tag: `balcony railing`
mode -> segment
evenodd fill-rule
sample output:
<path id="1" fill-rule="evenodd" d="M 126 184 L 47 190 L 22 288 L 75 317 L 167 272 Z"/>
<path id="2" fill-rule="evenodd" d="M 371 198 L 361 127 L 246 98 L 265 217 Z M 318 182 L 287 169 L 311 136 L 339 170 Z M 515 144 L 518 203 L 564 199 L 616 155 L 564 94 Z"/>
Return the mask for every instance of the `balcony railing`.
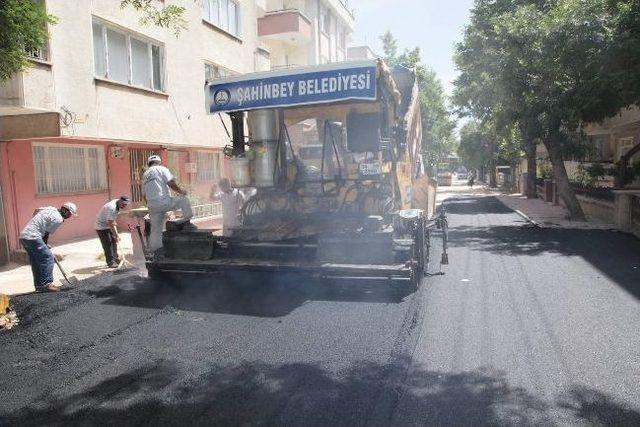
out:
<path id="1" fill-rule="evenodd" d="M 48 61 L 48 50 L 45 45 L 45 47 L 35 49 L 31 50 L 25 50 L 26 54 L 29 58 L 41 61 Z"/>
<path id="2" fill-rule="evenodd" d="M 192 207 L 193 213 L 193 218 L 197 219 L 210 217 L 222 215 L 222 207 L 221 203 L 217 202 L 215 203 L 203 204 L 194 206 Z"/>

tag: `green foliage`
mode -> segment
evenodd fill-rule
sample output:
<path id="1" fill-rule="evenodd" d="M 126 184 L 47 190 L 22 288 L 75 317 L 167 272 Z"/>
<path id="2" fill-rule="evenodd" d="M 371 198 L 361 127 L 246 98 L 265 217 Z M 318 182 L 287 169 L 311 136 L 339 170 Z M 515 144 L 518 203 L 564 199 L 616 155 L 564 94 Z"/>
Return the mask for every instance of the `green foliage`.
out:
<path id="1" fill-rule="evenodd" d="M 171 4 L 167 5 L 163 2 L 161 7 L 157 6 L 157 0 L 121 0 L 121 8 L 131 7 L 141 14 L 140 22 L 142 26 L 151 24 L 159 27 L 168 29 L 172 31 L 176 37 L 184 30 L 187 29 L 187 22 L 183 17 L 185 11 L 184 7 Z"/>
<path id="2" fill-rule="evenodd" d="M 489 147 L 488 140 L 491 136 L 479 122 L 466 122 L 460 130 L 460 140 L 457 152 L 463 164 L 469 169 L 479 169 L 484 166 L 488 166 L 488 159 L 490 154 L 488 154 Z"/>
<path id="3" fill-rule="evenodd" d="M 640 60 L 637 54 L 640 49 L 640 2 L 636 0 L 476 0 L 470 23 L 465 30 L 463 41 L 456 48 L 455 61 L 461 72 L 455 83 L 454 101 L 460 114 L 495 123 L 498 128 L 518 124 L 526 140 L 541 139 L 546 146 L 554 163 L 561 163 L 566 156 L 576 157 L 585 156 L 584 146 L 575 135 L 585 123 L 597 122 L 614 115 L 622 108 L 640 101 Z M 561 195 L 572 217 L 582 217 L 581 208 L 569 186 L 564 168 L 554 168 L 558 175 L 554 178 L 560 183 Z"/>
<path id="4" fill-rule="evenodd" d="M 390 65 L 395 65 L 397 58 L 397 42 L 390 31 L 388 29 L 380 38 L 383 46 L 384 58 L 385 62 Z"/>
<path id="5" fill-rule="evenodd" d="M 381 38 L 385 55 L 385 62 L 391 65 L 396 65 L 415 70 L 416 76 L 418 82 L 423 131 L 422 138 L 422 151 L 426 163 L 432 168 L 445 159 L 456 150 L 456 141 L 454 133 L 456 122 L 447 108 L 447 98 L 442 84 L 434 71 L 423 64 L 419 47 L 410 50 L 406 50 L 401 54 L 397 56 L 397 41 L 388 30 Z"/>
<path id="6" fill-rule="evenodd" d="M 43 2 L 39 2 L 20 0 L 1 0 L 0 5 L 0 82 L 8 80 L 11 76 L 28 68 L 30 64 L 26 52 L 40 49 L 46 44 L 48 37 L 47 24 L 54 24 L 57 20 L 52 16 L 47 14 Z"/>
<path id="7" fill-rule="evenodd" d="M 596 187 L 598 177 L 592 175 L 589 170 L 589 167 L 582 164 L 580 164 L 577 168 L 575 175 L 572 177 L 572 181 L 578 184 L 583 187 L 593 188 Z"/>
<path id="8" fill-rule="evenodd" d="M 604 179 L 607 173 L 607 171 L 603 165 L 599 163 L 594 163 L 586 167 L 586 171 L 588 175 L 592 178 L 596 180 L 600 179 Z"/>
<path id="9" fill-rule="evenodd" d="M 552 180 L 553 178 L 553 170 L 551 164 L 547 162 L 540 164 L 538 168 L 537 175 L 540 178 L 544 180 Z"/>
<path id="10" fill-rule="evenodd" d="M 461 71 L 460 77 L 456 80 L 455 102 L 461 113 L 484 119 L 489 116 L 498 123 L 520 121 L 532 125 L 540 137 L 559 132 L 566 134 L 558 141 L 568 141 L 567 133 L 576 130 L 583 122 L 595 122 L 614 115 L 619 109 L 640 99 L 640 86 L 637 76 L 640 71 L 640 61 L 637 54 L 640 43 L 640 2 L 635 0 L 478 0 L 472 14 L 472 21 L 465 31 L 464 41 L 457 46 L 455 61 Z"/>

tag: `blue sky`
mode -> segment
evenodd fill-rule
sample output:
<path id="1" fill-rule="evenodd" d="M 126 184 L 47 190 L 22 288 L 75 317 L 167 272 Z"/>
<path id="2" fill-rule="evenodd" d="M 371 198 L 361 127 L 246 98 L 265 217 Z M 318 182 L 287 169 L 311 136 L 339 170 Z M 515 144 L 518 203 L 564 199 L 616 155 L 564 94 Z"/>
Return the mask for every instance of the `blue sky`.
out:
<path id="1" fill-rule="evenodd" d="M 420 47 L 423 61 L 434 69 L 449 94 L 451 90 L 451 82 L 455 77 L 456 73 L 452 58 L 455 43 L 461 39 L 463 28 L 468 22 L 473 0 L 350 0 L 350 7 L 355 9 L 355 31 L 352 36 L 351 45 L 367 44 L 377 53 L 382 53 L 379 36 L 389 29 L 398 41 L 400 52 L 406 48 Z"/>

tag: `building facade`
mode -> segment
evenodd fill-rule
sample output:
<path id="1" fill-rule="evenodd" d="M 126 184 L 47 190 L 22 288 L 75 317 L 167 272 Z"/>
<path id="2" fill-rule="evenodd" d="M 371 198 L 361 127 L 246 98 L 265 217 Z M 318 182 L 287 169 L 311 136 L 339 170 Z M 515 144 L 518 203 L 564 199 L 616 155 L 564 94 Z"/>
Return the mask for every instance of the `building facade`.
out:
<path id="1" fill-rule="evenodd" d="M 29 54 L 33 66 L 0 85 L 0 264 L 6 261 L 10 253 L 20 249 L 18 234 L 36 208 L 46 205 L 57 206 L 67 200 L 76 201 L 80 213 L 71 226 L 62 227 L 51 240 L 55 243 L 92 235 L 95 213 L 107 200 L 128 193 L 136 205 L 143 205 L 140 180 L 148 155 L 159 154 L 183 186 L 188 187 L 197 214 L 211 215 L 209 189 L 226 172 L 222 148 L 230 143 L 230 124 L 226 116 L 205 114 L 203 88 L 206 81 L 227 75 L 261 71 L 284 66 L 308 65 L 346 60 L 346 40 L 353 29 L 353 16 L 345 0 L 250 0 L 154 1 L 159 8 L 171 2 L 185 7 L 186 28 L 177 36 L 172 31 L 140 23 L 140 14 L 131 8 L 121 8 L 119 0 L 66 1 L 41 0 L 49 13 L 57 17 L 57 23 L 48 27 L 49 41 L 43 48 Z"/>
<path id="2" fill-rule="evenodd" d="M 347 0 L 265 0 L 265 14 L 258 19 L 258 36 L 265 44 L 270 53 L 272 68 L 278 68 L 322 64 L 332 62 L 338 62 L 347 60 L 347 42 L 354 28 L 354 17 Z"/>
<path id="3" fill-rule="evenodd" d="M 176 37 L 171 31 L 150 25 L 141 25 L 139 13 L 130 8 L 121 9 L 119 0 L 96 0 L 92 1 L 45 1 L 47 12 L 57 17 L 57 24 L 49 26 L 49 44 L 36 52 L 29 52 L 33 65 L 0 86 L 0 180 L 3 205 L 0 232 L 0 258 L 20 248 L 17 235 L 37 207 L 45 205 L 57 206 L 68 199 L 77 203 L 80 215 L 71 226 L 63 227 L 54 236 L 54 243 L 91 235 L 95 213 L 104 202 L 121 194 L 130 194 L 136 204 L 143 203 L 139 178 L 149 154 L 160 154 L 184 186 L 189 188 L 195 204 L 207 204 L 210 187 L 224 173 L 222 148 L 230 142 L 225 126 L 226 118 L 205 114 L 204 80 L 226 73 L 244 73 L 270 69 L 270 61 L 257 36 L 257 18 L 265 13 L 260 2 L 248 0 L 205 0 L 201 2 L 182 1 L 187 27 Z"/>

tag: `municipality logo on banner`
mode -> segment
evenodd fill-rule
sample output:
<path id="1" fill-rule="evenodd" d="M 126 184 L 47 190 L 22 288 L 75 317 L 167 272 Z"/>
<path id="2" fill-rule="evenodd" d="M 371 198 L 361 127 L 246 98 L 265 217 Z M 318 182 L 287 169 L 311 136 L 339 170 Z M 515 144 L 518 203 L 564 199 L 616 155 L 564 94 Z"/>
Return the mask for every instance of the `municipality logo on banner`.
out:
<path id="1" fill-rule="evenodd" d="M 293 71 L 265 73 L 227 78 L 212 82 L 206 87 L 209 113 L 227 112 L 279 107 L 325 103 L 346 100 L 376 100 L 376 66 L 374 62 L 370 65 L 364 66 L 335 67 L 314 72 L 301 70 L 297 73 Z"/>

